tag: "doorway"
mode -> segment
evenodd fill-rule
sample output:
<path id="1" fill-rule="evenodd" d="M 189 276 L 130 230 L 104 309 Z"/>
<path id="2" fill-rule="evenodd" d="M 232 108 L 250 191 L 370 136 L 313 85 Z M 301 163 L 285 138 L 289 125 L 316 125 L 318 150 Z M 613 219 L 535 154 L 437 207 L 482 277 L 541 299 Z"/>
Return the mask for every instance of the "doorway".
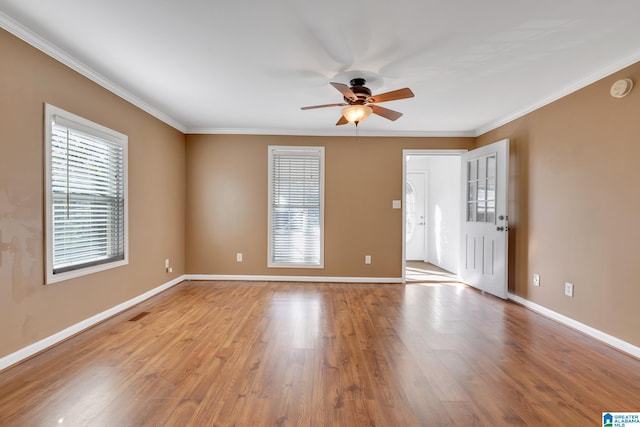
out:
<path id="1" fill-rule="evenodd" d="M 438 268 L 457 276 L 459 272 L 460 236 L 460 221 L 462 217 L 461 194 L 461 155 L 467 150 L 403 150 L 403 180 L 404 184 L 403 199 L 403 282 L 413 273 L 407 270 L 408 266 L 414 270 L 417 262 Z"/>

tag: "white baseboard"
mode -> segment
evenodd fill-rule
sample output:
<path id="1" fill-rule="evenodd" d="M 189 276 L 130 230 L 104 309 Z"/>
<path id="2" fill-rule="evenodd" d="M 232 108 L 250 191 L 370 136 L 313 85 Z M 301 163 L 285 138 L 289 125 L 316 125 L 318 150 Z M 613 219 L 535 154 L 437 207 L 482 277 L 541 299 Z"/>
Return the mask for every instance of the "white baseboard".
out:
<path id="1" fill-rule="evenodd" d="M 634 345 L 589 326 L 539 305 L 514 294 L 510 293 L 508 295 L 510 299 L 542 315 L 558 322 L 566 325 L 622 351 L 640 359 L 640 347 Z"/>
<path id="2" fill-rule="evenodd" d="M 266 275 L 262 276 L 258 275 L 208 275 L 192 274 L 184 276 L 185 280 L 222 281 L 271 281 L 320 282 L 343 283 L 402 283 L 402 278 L 395 278 L 387 277 L 383 278 L 369 277 L 335 277 L 313 276 L 276 276 Z"/>
<path id="3" fill-rule="evenodd" d="M 138 296 L 82 321 L 75 324 L 39 341 L 21 349 L 4 357 L 0 358 L 0 371 L 5 369 L 53 346 L 75 335 L 92 326 L 142 302 L 163 291 L 183 281 L 185 276 L 181 276 L 150 290 Z"/>

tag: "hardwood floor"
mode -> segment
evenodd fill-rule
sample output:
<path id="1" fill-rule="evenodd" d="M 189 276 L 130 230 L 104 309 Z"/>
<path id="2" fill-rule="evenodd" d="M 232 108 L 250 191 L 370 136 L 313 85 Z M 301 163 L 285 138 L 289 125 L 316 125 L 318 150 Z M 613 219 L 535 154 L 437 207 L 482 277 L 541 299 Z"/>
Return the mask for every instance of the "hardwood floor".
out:
<path id="1" fill-rule="evenodd" d="M 457 275 L 432 264 L 420 261 L 407 261 L 405 273 L 406 281 L 412 283 L 456 283 L 460 281 L 460 279 Z"/>
<path id="2" fill-rule="evenodd" d="M 603 411 L 640 411 L 640 362 L 581 334 L 509 302 L 505 302 L 457 284 L 426 283 L 405 285 L 218 282 L 186 282 L 0 375 L 0 426 L 495 426 L 512 425 L 545 426 L 598 426 Z"/>

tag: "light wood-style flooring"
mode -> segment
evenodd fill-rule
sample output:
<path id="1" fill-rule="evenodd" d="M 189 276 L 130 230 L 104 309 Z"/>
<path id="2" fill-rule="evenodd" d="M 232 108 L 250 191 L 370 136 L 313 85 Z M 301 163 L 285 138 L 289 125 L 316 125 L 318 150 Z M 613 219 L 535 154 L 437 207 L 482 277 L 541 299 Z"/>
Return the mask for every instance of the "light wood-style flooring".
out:
<path id="1" fill-rule="evenodd" d="M 640 411 L 640 361 L 510 302 L 505 302 L 454 282 L 440 284 L 434 281 L 405 285 L 236 282 L 186 282 L 67 341 L 46 352 L 0 374 L 0 426 L 476 426 L 599 426 L 602 411 Z"/>
<path id="2" fill-rule="evenodd" d="M 457 275 L 430 263 L 419 261 L 406 261 L 405 275 L 406 281 L 410 283 L 456 283 L 460 281 L 460 279 Z"/>

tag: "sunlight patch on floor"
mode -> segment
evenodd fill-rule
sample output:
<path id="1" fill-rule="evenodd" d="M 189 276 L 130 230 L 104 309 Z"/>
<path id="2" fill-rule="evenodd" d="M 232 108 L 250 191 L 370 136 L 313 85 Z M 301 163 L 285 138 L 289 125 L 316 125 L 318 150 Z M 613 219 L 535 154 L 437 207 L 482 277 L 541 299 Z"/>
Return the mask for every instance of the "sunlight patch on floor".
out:
<path id="1" fill-rule="evenodd" d="M 466 285 L 461 282 L 458 276 L 454 274 L 427 263 L 412 262 L 408 262 L 406 268 L 406 282 L 411 283 L 420 284 L 426 286 L 445 286 L 466 287 Z"/>

